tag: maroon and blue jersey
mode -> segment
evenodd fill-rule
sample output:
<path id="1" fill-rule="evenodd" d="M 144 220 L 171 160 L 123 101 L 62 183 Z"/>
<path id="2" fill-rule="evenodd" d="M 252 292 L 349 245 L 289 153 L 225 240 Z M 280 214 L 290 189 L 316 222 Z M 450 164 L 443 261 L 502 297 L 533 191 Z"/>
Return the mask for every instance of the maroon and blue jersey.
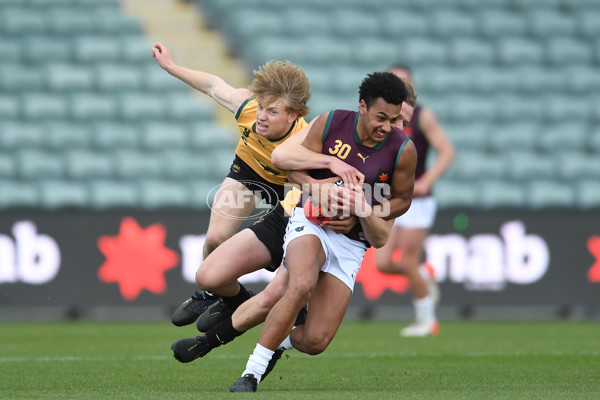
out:
<path id="1" fill-rule="evenodd" d="M 365 177 L 365 185 L 369 186 L 371 196 L 366 200 L 373 206 L 380 203 L 375 195 L 378 191 L 383 193 L 378 186 L 391 185 L 392 177 L 404 147 L 409 140 L 399 129 L 395 128 L 390 133 L 383 141 L 372 147 L 367 146 L 362 143 L 358 135 L 357 128 L 359 113 L 355 111 L 341 110 L 333 110 L 329 114 L 322 136 L 322 153 L 336 157 L 359 170 Z M 357 224 L 347 235 L 350 239 L 365 241 L 361 225 Z M 309 172 L 314 179 L 323 179 L 335 176 L 330 170 L 323 169 L 319 170 L 313 170 Z M 370 193 L 365 187 L 365 194 Z"/>
<path id="2" fill-rule="evenodd" d="M 422 109 L 421 105 L 416 105 L 412 118 L 408 126 L 403 131 L 406 136 L 413 141 L 417 152 L 417 163 L 415 173 L 415 179 L 417 179 L 425 173 L 427 162 L 427 157 L 430 145 L 422 130 L 420 129 L 419 120 Z M 431 195 L 431 191 L 425 195 L 426 196 Z"/>

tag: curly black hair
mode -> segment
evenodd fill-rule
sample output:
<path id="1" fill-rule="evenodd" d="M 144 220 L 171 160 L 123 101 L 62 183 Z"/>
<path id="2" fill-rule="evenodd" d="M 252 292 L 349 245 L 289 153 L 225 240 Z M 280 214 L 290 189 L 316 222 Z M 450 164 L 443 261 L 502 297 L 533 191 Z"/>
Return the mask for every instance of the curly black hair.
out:
<path id="1" fill-rule="evenodd" d="M 368 109 L 378 98 L 381 98 L 389 104 L 400 105 L 408 98 L 408 92 L 406 87 L 402 80 L 392 73 L 388 72 L 375 72 L 368 75 L 362 82 L 359 88 L 359 101 L 364 100 Z"/>

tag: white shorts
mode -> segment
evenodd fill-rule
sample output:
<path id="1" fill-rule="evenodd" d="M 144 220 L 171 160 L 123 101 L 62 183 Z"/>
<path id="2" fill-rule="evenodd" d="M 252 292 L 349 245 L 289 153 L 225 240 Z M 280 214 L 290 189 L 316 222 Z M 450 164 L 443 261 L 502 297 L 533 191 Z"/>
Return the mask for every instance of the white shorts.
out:
<path id="1" fill-rule="evenodd" d="M 353 291 L 356 276 L 360 267 L 367 248 L 363 243 L 349 238 L 342 234 L 335 233 L 333 230 L 319 226 L 311 222 L 306 218 L 302 207 L 296 207 L 293 212 L 288 223 L 284 240 L 284 258 L 283 263 L 286 267 L 285 259 L 288 245 L 296 238 L 307 235 L 314 235 L 318 237 L 325 252 L 326 258 L 325 264 L 322 266 L 321 271 L 333 275 L 345 284 Z"/>
<path id="2" fill-rule="evenodd" d="M 419 197 L 413 198 L 410 208 L 406 213 L 395 219 L 394 226 L 398 226 L 404 228 L 414 228 L 428 229 L 432 227 L 435 220 L 437 209 L 437 204 L 435 198 L 431 196 Z"/>

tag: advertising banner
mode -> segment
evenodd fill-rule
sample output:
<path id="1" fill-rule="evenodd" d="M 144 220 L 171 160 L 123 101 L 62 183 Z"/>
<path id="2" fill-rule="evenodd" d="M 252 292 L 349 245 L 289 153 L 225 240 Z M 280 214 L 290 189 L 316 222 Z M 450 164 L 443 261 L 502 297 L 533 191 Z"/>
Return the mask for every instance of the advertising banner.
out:
<path id="1" fill-rule="evenodd" d="M 37 307 L 41 306 L 90 308 L 94 307 L 143 306 L 175 307 L 196 290 L 194 275 L 201 262 L 204 236 L 208 222 L 208 212 L 186 211 L 136 212 L 131 213 L 53 212 L 17 212 L 0 214 L 0 307 L 22 306 Z M 443 296 L 443 304 L 450 306 L 487 305 L 492 306 L 583 305 L 600 307 L 600 215 L 596 213 L 510 212 L 478 212 L 458 213 L 444 211 L 439 213 L 435 226 L 425 242 L 425 257 L 434 268 Z M 410 304 L 410 289 L 404 277 L 377 272 L 371 248 L 367 253 L 358 277 L 350 306 Z M 272 274 L 262 270 L 242 278 L 251 289 L 260 290 L 271 278 Z"/>

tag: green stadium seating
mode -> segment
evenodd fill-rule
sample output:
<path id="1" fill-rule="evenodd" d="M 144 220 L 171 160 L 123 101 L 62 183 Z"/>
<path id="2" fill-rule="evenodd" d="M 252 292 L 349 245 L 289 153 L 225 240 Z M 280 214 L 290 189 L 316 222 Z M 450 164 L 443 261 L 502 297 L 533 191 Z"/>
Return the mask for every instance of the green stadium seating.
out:
<path id="1" fill-rule="evenodd" d="M 178 182 L 170 181 L 143 180 L 139 183 L 140 199 L 140 206 L 151 209 L 165 207 L 187 207 L 190 201 L 190 195 L 187 184 Z"/>
<path id="2" fill-rule="evenodd" d="M 368 14 L 363 11 L 346 7 L 339 7 L 331 12 L 329 15 L 331 20 L 336 22 L 331 24 L 331 29 L 334 35 L 341 38 L 344 40 L 352 40 L 360 37 L 369 36 L 375 36 L 379 35 L 380 27 L 379 29 L 380 23 L 376 15 L 372 14 Z"/>
<path id="3" fill-rule="evenodd" d="M 401 38 L 406 36 L 408 32 L 417 37 L 425 37 L 430 35 L 430 25 L 426 13 L 420 12 L 394 4 L 388 7 L 380 9 L 379 14 L 382 35 L 387 39 Z"/>
<path id="4" fill-rule="evenodd" d="M 8 149 L 12 151 L 27 147 L 35 148 L 36 147 L 42 147 L 44 139 L 44 131 L 42 126 L 36 123 L 28 122 L 14 121 L 10 122 L 6 120 L 0 120 L 0 148 L 4 150 Z"/>
<path id="5" fill-rule="evenodd" d="M 92 178 L 110 178 L 114 176 L 114 161 L 109 155 L 95 151 L 85 150 L 82 149 L 78 150 L 71 150 L 66 153 L 66 172 L 68 177 L 75 180 L 86 180 Z"/>
<path id="6" fill-rule="evenodd" d="M 180 124 L 165 122 L 149 122 L 141 124 L 140 128 L 140 136 L 143 147 L 152 150 L 157 150 L 173 148 L 179 148 L 183 149 L 187 147 L 189 135 L 185 124 L 179 123 Z"/>
<path id="7" fill-rule="evenodd" d="M 600 9 L 597 8 L 597 4 L 595 9 L 583 9 L 577 12 L 575 16 L 575 23 L 579 34 L 588 40 L 594 40 L 600 37 L 600 25 L 597 23 L 600 19 Z"/>
<path id="8" fill-rule="evenodd" d="M 488 122 L 480 122 L 476 123 L 467 124 L 459 123 L 446 123 L 442 126 L 448 137 L 456 149 L 465 149 L 469 151 L 485 151 L 488 146 L 488 141 L 492 138 L 490 134 L 492 128 Z M 427 108 L 427 103 L 423 105 Z"/>
<path id="9" fill-rule="evenodd" d="M 439 36 L 443 41 L 449 37 L 464 36 L 472 36 L 476 34 L 477 30 L 476 20 L 469 15 L 457 10 L 441 9 L 434 9 L 429 12 L 429 19 L 430 29 L 433 34 Z"/>
<path id="10" fill-rule="evenodd" d="M 594 56 L 592 48 L 588 42 L 582 42 L 579 38 L 565 37 L 558 37 L 547 40 L 546 53 L 546 59 L 553 65 L 583 65 L 588 64 L 592 61 Z"/>
<path id="11" fill-rule="evenodd" d="M 212 174 L 211 171 L 212 167 L 211 163 L 211 159 L 212 158 L 201 152 L 180 149 L 164 151 L 162 155 L 164 162 L 165 168 L 164 172 L 167 177 L 177 179 L 191 179 L 210 178 Z"/>
<path id="12" fill-rule="evenodd" d="M 74 182 L 58 180 L 46 180 L 38 183 L 41 203 L 45 208 L 52 210 L 53 209 L 72 208 L 70 207 L 81 208 L 86 207 L 89 203 L 89 192 L 86 184 L 78 182 Z"/>
<path id="13" fill-rule="evenodd" d="M 600 183 L 600 157 L 584 153 L 580 151 L 567 150 L 565 151 L 556 151 L 556 157 L 557 163 L 559 166 L 557 176 L 568 182 L 582 180 L 595 180 Z"/>
<path id="14" fill-rule="evenodd" d="M 442 41 L 421 37 L 416 37 L 414 38 L 402 40 L 397 49 L 403 51 L 402 53 L 408 63 L 416 69 L 426 66 L 431 63 L 436 64 L 444 64 L 448 58 L 446 45 Z"/>
<path id="15" fill-rule="evenodd" d="M 54 152 L 45 151 L 34 149 L 25 149 L 18 150 L 16 154 L 18 173 L 21 178 L 32 180 L 42 180 L 46 178 L 63 178 L 65 175 L 65 169 L 63 157 Z"/>
<path id="16" fill-rule="evenodd" d="M 50 91 L 58 92 L 73 91 L 83 91 L 92 90 L 94 87 L 94 77 L 92 71 L 88 68 L 71 64 L 56 63 L 46 65 L 44 69 L 45 73 L 45 81 L 47 86 Z"/>
<path id="17" fill-rule="evenodd" d="M 90 202 L 90 206 L 94 209 L 102 210 L 123 207 L 138 207 L 140 202 L 138 187 L 130 182 L 126 182 L 110 180 L 95 180 L 89 181 Z"/>
<path id="18" fill-rule="evenodd" d="M 479 179 L 485 179 L 489 178 L 496 179 L 503 179 L 507 172 L 506 159 L 501 156 L 480 151 L 469 151 L 458 149 L 454 169 L 455 176 L 462 179 L 466 182 Z"/>
<path id="19" fill-rule="evenodd" d="M 15 119 L 19 118 L 20 114 L 20 105 L 17 99 L 13 96 L 7 96 L 0 93 L 0 120 L 8 120 Z"/>
<path id="20" fill-rule="evenodd" d="M 575 151 L 583 155 L 586 149 L 589 131 L 588 124 L 578 120 L 572 122 L 568 121 L 564 121 L 546 126 L 541 129 L 538 140 L 538 146 L 541 151 L 546 152 L 551 152 L 560 153 L 564 151 Z"/>
<path id="21" fill-rule="evenodd" d="M 500 180 L 485 179 L 480 183 L 478 191 L 480 204 L 484 209 L 505 208 L 523 208 L 526 204 L 525 190 L 522 184 Z"/>
<path id="22" fill-rule="evenodd" d="M 455 64 L 460 65 L 471 66 L 480 64 L 484 65 L 488 65 L 493 63 L 495 59 L 495 53 L 494 48 L 484 41 L 472 36 L 455 36 L 449 40 L 448 44 L 449 48 L 448 55 L 449 61 Z"/>
<path id="23" fill-rule="evenodd" d="M 543 45 L 537 41 L 523 37 L 516 36 L 508 37 L 503 37 L 497 41 L 497 47 L 496 49 L 498 60 L 502 65 L 529 65 L 533 64 L 538 65 L 544 60 L 545 52 Z"/>
<path id="24" fill-rule="evenodd" d="M 566 87 L 569 92 L 576 95 L 584 95 L 588 94 L 592 95 L 600 92 L 600 75 L 595 68 L 589 65 L 574 65 L 567 67 L 566 71 L 562 69 L 563 77 L 566 72 Z"/>
<path id="25" fill-rule="evenodd" d="M 192 149 L 197 149 L 205 151 L 211 151 L 212 149 L 231 150 L 231 156 L 239 139 L 240 132 L 235 130 L 221 127 L 213 123 L 205 122 L 192 122 L 188 124 L 189 139 Z"/>
<path id="26" fill-rule="evenodd" d="M 17 169 L 16 162 L 11 154 L 4 152 L 0 153 L 0 178 L 11 178 L 16 177 L 17 173 Z"/>
<path id="27" fill-rule="evenodd" d="M 22 7 L 7 7 L 0 9 L 0 33 L 17 37 L 21 37 L 27 34 L 45 34 L 47 27 L 46 20 L 43 14 L 41 13 L 32 12 L 26 8 Z"/>
<path id="28" fill-rule="evenodd" d="M 11 40 L 4 40 L 0 41 L 0 54 L 2 54 L 2 62 L 17 62 L 22 60 L 23 56 L 23 49 L 21 45 L 20 40 L 15 39 Z"/>
<path id="29" fill-rule="evenodd" d="M 434 190 L 437 201 L 440 208 L 463 208 L 476 207 L 479 201 L 479 194 L 476 185 L 470 183 L 466 183 L 460 180 L 451 180 L 447 178 L 443 178 L 436 182 Z"/>
<path id="30" fill-rule="evenodd" d="M 68 148 L 87 148 L 91 147 L 92 139 L 92 130 L 89 124 L 68 122 L 64 121 L 60 121 L 58 122 L 49 122 L 45 123 L 45 133 L 44 142 L 47 147 L 58 152 Z"/>
<path id="31" fill-rule="evenodd" d="M 112 63 L 100 63 L 94 68 L 97 88 L 101 91 L 112 93 L 113 95 L 122 91 L 132 91 L 141 90 L 143 83 L 143 76 L 138 67 L 126 64 Z"/>
<path id="32" fill-rule="evenodd" d="M 48 32 L 53 35 L 62 35 L 66 37 L 71 37 L 75 35 L 95 33 L 96 16 L 93 14 L 72 6 L 67 7 L 62 6 L 60 7 L 53 7 L 46 12 L 45 16 L 47 23 Z"/>
<path id="33" fill-rule="evenodd" d="M 540 96 L 528 95 L 507 94 L 495 96 L 493 100 L 495 104 L 495 118 L 497 122 L 502 123 L 509 120 L 511 124 L 515 124 L 525 122 L 536 122 L 541 123 L 547 114 L 546 104 L 540 100 Z"/>
<path id="34" fill-rule="evenodd" d="M 119 95 L 118 100 L 118 106 L 120 118 L 125 121 L 139 121 L 146 118 L 151 119 L 161 119 L 167 117 L 167 101 L 165 98 L 156 96 L 149 96 L 145 93 L 141 92 L 130 92 Z"/>
<path id="35" fill-rule="evenodd" d="M 139 133 L 140 127 L 136 122 L 132 124 L 112 121 L 97 121 L 92 124 L 93 136 L 93 145 L 101 150 L 110 151 L 120 149 L 134 149 L 139 147 L 141 142 Z"/>
<path id="36" fill-rule="evenodd" d="M 577 204 L 580 208 L 585 209 L 590 209 L 594 208 L 596 209 L 600 207 L 600 180 L 596 179 L 580 180 L 575 184 L 576 190 Z"/>
<path id="37" fill-rule="evenodd" d="M 117 103 L 114 95 L 106 93 L 83 92 L 81 93 L 74 93 L 69 96 L 70 114 L 72 120 L 90 123 L 97 120 L 103 121 L 116 119 L 118 115 Z"/>
<path id="38" fill-rule="evenodd" d="M 478 24 L 479 32 L 485 38 L 494 40 L 509 33 L 512 35 L 525 35 L 527 31 L 527 22 L 521 13 L 519 13 L 504 9 L 493 9 L 483 8 L 476 16 L 475 18 Z"/>
<path id="39" fill-rule="evenodd" d="M 42 64 L 52 62 L 62 62 L 71 61 L 73 53 L 70 39 L 60 39 L 47 35 L 43 35 L 36 36 L 28 35 L 23 41 L 23 54 L 24 60 L 32 64 Z"/>
<path id="40" fill-rule="evenodd" d="M 538 144 L 538 138 L 543 134 L 541 131 L 542 127 L 539 123 L 524 121 L 526 122 L 514 123 L 507 125 L 498 124 L 489 129 L 488 145 L 491 151 L 501 153 L 507 154 L 517 149 L 525 151 L 535 152 Z"/>
<path id="41" fill-rule="evenodd" d="M 542 95 L 546 94 L 552 96 L 556 93 L 565 91 L 567 84 L 564 74 L 564 70 L 557 68 L 553 68 L 538 66 L 523 66 L 515 71 L 515 77 L 518 85 L 515 89 L 520 92 L 530 95 Z"/>
<path id="42" fill-rule="evenodd" d="M 555 175 L 557 166 L 552 156 L 537 154 L 518 149 L 507 154 L 507 174 L 509 179 L 513 179 L 521 181 L 551 180 Z"/>
<path id="43" fill-rule="evenodd" d="M 67 99 L 48 92 L 31 92 L 23 95 L 21 100 L 22 102 L 22 116 L 32 121 L 51 120 L 55 121 L 60 120 L 65 120 L 68 116 L 68 112 L 69 112 Z"/>
<path id="44" fill-rule="evenodd" d="M 197 95 L 192 96 L 188 93 L 179 93 L 175 92 L 166 95 L 168 117 L 174 121 L 179 122 L 196 121 L 200 122 L 207 121 L 212 121 L 214 113 L 216 112 L 216 103 L 212 100 L 205 97 L 207 96 L 200 97 Z"/>
<path id="45" fill-rule="evenodd" d="M 164 164 L 158 155 L 148 152 L 143 152 L 139 150 L 128 149 L 124 150 L 117 150 L 114 154 L 114 160 L 116 167 L 117 176 L 123 179 L 136 180 L 141 179 L 158 178 L 164 176 Z"/>
<path id="46" fill-rule="evenodd" d="M 308 33 L 315 35 L 327 36 L 331 34 L 332 26 L 330 17 L 325 13 L 316 13 L 309 8 L 301 7 L 295 7 L 282 10 L 281 16 L 286 22 L 282 30 L 288 35 L 292 36 L 304 35 Z"/>
<path id="47" fill-rule="evenodd" d="M 558 10 L 548 9 L 535 9 L 527 14 L 527 21 L 531 35 L 534 37 L 544 40 L 550 37 L 566 37 L 574 35 L 576 30 L 575 20 L 569 16 L 562 13 Z"/>
<path id="48" fill-rule="evenodd" d="M 40 203 L 38 189 L 37 187 L 29 183 L 12 180 L 0 180 L 0 208 L 5 209 L 10 208 L 33 207 L 38 207 Z"/>
<path id="49" fill-rule="evenodd" d="M 121 62 L 121 42 L 113 39 L 114 38 L 97 35 L 91 35 L 89 36 L 83 36 L 74 38 L 73 51 L 73 56 L 75 61 L 83 63 L 112 62 Z"/>
<path id="50" fill-rule="evenodd" d="M 22 93 L 41 90 L 44 86 L 44 80 L 43 73 L 41 69 L 15 63 L 4 63 L 0 65 L 0 90 L 4 93 L 12 92 L 15 93 Z"/>
<path id="51" fill-rule="evenodd" d="M 190 195 L 188 205 L 193 208 L 202 209 L 208 208 L 212 205 L 216 193 L 220 185 L 222 180 L 201 180 L 196 179 L 188 181 L 188 188 Z"/>
<path id="52" fill-rule="evenodd" d="M 527 184 L 526 189 L 526 202 L 529 207 L 533 209 L 556 208 L 561 208 L 570 207 L 576 204 L 576 195 L 574 189 L 570 184 L 555 181 L 548 179 L 550 180 L 535 180 Z"/>

